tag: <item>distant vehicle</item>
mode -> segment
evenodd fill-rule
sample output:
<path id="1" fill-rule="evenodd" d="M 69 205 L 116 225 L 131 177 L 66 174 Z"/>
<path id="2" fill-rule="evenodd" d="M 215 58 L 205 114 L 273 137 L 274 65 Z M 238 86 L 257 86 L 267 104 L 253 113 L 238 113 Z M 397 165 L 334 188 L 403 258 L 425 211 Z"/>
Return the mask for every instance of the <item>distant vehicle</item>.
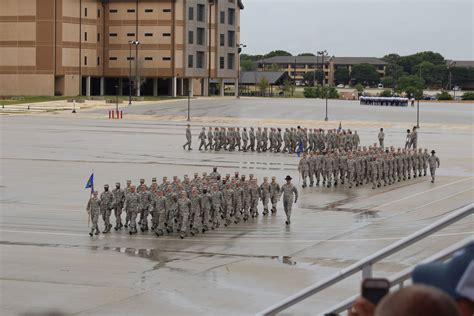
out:
<path id="1" fill-rule="evenodd" d="M 378 89 L 383 89 L 384 87 L 382 83 L 379 83 L 378 85 Z"/>
<path id="2" fill-rule="evenodd" d="M 343 84 L 339 84 L 338 86 L 337 84 L 337 88 L 344 88 L 344 85 Z"/>

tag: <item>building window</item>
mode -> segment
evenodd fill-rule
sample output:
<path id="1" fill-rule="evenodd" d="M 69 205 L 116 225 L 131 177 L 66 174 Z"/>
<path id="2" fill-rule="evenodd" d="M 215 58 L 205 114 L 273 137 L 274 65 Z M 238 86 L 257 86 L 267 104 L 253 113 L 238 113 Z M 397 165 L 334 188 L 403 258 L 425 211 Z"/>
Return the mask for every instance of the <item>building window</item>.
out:
<path id="1" fill-rule="evenodd" d="M 152 37 L 153 35 L 153 33 L 145 33 L 145 35 L 144 33 L 145 37 Z"/>
<path id="2" fill-rule="evenodd" d="M 188 31 L 188 44 L 194 44 L 194 32 L 192 31 Z"/>
<path id="3" fill-rule="evenodd" d="M 127 57 L 127 58 L 128 61 L 133 60 L 131 61 L 135 60 L 135 57 Z"/>
<path id="4" fill-rule="evenodd" d="M 170 61 L 171 59 L 171 57 L 163 57 L 162 60 L 165 61 Z"/>
<path id="5" fill-rule="evenodd" d="M 205 32 L 204 28 L 197 28 L 197 44 L 200 45 L 204 45 L 205 33 Z"/>
<path id="6" fill-rule="evenodd" d="M 220 69 L 225 69 L 225 57 L 220 57 Z"/>
<path id="7" fill-rule="evenodd" d="M 97 16 L 99 19 L 101 15 L 101 11 L 99 8 L 97 11 Z"/>
<path id="8" fill-rule="evenodd" d="M 153 59 L 153 57 L 145 57 L 145 61 L 152 61 Z"/>
<path id="9" fill-rule="evenodd" d="M 145 13 L 152 13 L 153 11 L 153 9 L 145 9 Z"/>
<path id="10" fill-rule="evenodd" d="M 228 66 L 227 68 L 232 70 L 233 68 L 234 70 L 234 66 L 235 54 L 231 53 L 230 52 L 227 56 L 228 61 L 227 66 Z"/>
<path id="11" fill-rule="evenodd" d="M 112 37 L 117 37 L 117 33 L 110 33 L 109 36 Z"/>
<path id="12" fill-rule="evenodd" d="M 116 61 L 117 59 L 117 57 L 109 57 L 109 60 L 112 61 Z"/>
<path id="13" fill-rule="evenodd" d="M 109 13 L 116 13 L 119 11 L 116 9 L 111 9 L 110 8 Z"/>
<path id="14" fill-rule="evenodd" d="M 202 52 L 198 51 L 197 54 L 197 63 L 196 67 L 200 69 L 204 68 L 204 52 Z"/>
<path id="15" fill-rule="evenodd" d="M 234 47 L 235 45 L 235 31 L 228 31 L 228 47 Z"/>
<path id="16" fill-rule="evenodd" d="M 88 13 L 88 12 L 87 8 L 84 8 L 84 16 L 87 17 Z"/>
<path id="17" fill-rule="evenodd" d="M 87 41 L 88 35 L 87 37 L 87 32 L 85 32 L 84 35 L 84 41 Z"/>
<path id="18" fill-rule="evenodd" d="M 97 66 L 100 66 L 100 57 L 97 57 Z"/>
<path id="19" fill-rule="evenodd" d="M 135 35 L 135 33 L 127 33 L 127 36 L 130 37 L 134 37 Z"/>
<path id="20" fill-rule="evenodd" d="M 163 12 L 166 13 L 170 13 L 171 11 L 171 9 L 163 9 Z"/>
<path id="21" fill-rule="evenodd" d="M 225 24 L 225 11 L 220 11 L 220 22 L 221 24 Z"/>
<path id="22" fill-rule="evenodd" d="M 198 4 L 197 9 L 197 20 L 201 22 L 204 22 L 205 12 L 205 6 L 202 4 Z"/>
<path id="23" fill-rule="evenodd" d="M 234 25 L 235 21 L 235 9 L 229 8 L 228 11 L 228 24 L 230 25 Z"/>
<path id="24" fill-rule="evenodd" d="M 84 65 L 87 66 L 87 56 L 84 56 Z"/>
<path id="25" fill-rule="evenodd" d="M 194 18 L 194 7 L 189 7 L 188 10 L 188 20 L 193 20 Z"/>
<path id="26" fill-rule="evenodd" d="M 170 37 L 171 35 L 171 33 L 163 33 L 163 36 L 166 37 Z"/>
<path id="27" fill-rule="evenodd" d="M 193 55 L 188 55 L 188 68 L 193 68 Z"/>
<path id="28" fill-rule="evenodd" d="M 97 42 L 100 42 L 101 38 L 100 33 L 97 33 Z"/>
<path id="29" fill-rule="evenodd" d="M 135 9 L 127 9 L 127 13 L 135 13 Z"/>
<path id="30" fill-rule="evenodd" d="M 221 47 L 225 46 L 225 34 L 220 34 L 220 45 Z"/>

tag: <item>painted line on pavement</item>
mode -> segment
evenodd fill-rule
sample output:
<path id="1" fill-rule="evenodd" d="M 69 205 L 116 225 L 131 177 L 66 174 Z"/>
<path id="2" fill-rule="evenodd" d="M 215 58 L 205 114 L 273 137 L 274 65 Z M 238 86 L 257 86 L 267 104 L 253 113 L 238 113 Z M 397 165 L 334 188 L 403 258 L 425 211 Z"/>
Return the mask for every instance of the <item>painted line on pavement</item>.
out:
<path id="1" fill-rule="evenodd" d="M 255 239 L 250 240 L 244 237 L 237 240 L 232 236 L 228 238 L 220 238 L 220 237 L 209 239 L 205 239 L 197 237 L 190 237 L 183 239 L 165 236 L 160 238 L 154 237 L 123 236 L 113 235 L 107 235 L 105 238 L 102 234 L 100 237 L 90 237 L 89 240 L 104 240 L 117 239 L 138 240 L 170 241 L 201 242 L 205 241 L 208 242 L 220 242 L 232 239 L 233 242 L 256 243 L 304 243 L 327 242 L 337 243 L 338 242 L 363 242 L 370 241 L 393 240 L 398 240 L 407 236 L 392 237 L 372 238 L 349 239 L 327 240 L 328 239 L 312 240 L 263 240 L 261 236 Z M 5 233 L 33 234 L 42 235 L 67 236 L 79 236 L 84 237 L 88 234 L 63 233 L 59 232 L 29 231 L 7 230 L 0 230 L 0 232 Z M 441 234 L 435 234 L 428 237 L 428 238 L 470 235 L 474 234 L 474 230 L 470 232 L 447 233 Z"/>

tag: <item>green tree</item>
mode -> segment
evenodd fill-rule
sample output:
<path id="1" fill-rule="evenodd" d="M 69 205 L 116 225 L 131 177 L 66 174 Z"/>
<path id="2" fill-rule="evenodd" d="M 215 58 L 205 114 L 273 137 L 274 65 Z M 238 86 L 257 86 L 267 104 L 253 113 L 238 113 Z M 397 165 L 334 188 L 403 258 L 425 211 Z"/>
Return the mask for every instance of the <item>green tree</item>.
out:
<path id="1" fill-rule="evenodd" d="M 259 89 L 262 94 L 265 94 L 270 85 L 268 79 L 264 77 L 263 76 L 257 84 L 258 89 Z"/>
<path id="2" fill-rule="evenodd" d="M 474 92 L 465 92 L 462 97 L 462 100 L 474 100 Z"/>
<path id="3" fill-rule="evenodd" d="M 420 93 L 422 96 L 424 85 L 424 81 L 419 76 L 411 75 L 407 75 L 409 76 L 404 76 L 399 79 L 397 89 L 398 92 L 404 92 L 410 97 L 414 97 L 415 95 L 420 96 Z"/>
<path id="4" fill-rule="evenodd" d="M 468 84 L 474 82 L 474 68 L 472 67 L 456 67 L 451 69 L 452 77 L 452 86 L 459 86 L 463 87 Z"/>
<path id="5" fill-rule="evenodd" d="M 382 97 L 391 97 L 392 95 L 392 91 L 390 90 L 385 90 L 381 92 L 380 95 Z"/>
<path id="6" fill-rule="evenodd" d="M 453 100 L 453 97 L 446 91 L 442 91 L 442 92 L 437 94 L 437 99 L 440 100 Z"/>
<path id="7" fill-rule="evenodd" d="M 246 71 L 252 71 L 256 69 L 256 65 L 255 62 L 249 59 L 243 59 L 245 60 L 241 60 L 240 64 L 241 68 L 241 70 Z"/>
<path id="8" fill-rule="evenodd" d="M 352 71 L 351 75 L 355 82 L 360 83 L 369 84 L 367 85 L 378 83 L 380 79 L 380 77 L 374 65 L 369 64 L 357 64 L 352 67 Z"/>
<path id="9" fill-rule="evenodd" d="M 334 78 L 336 82 L 336 83 L 345 85 L 349 83 L 350 79 L 350 73 L 348 69 L 344 67 L 340 67 L 342 68 L 337 68 L 334 73 Z"/>
<path id="10" fill-rule="evenodd" d="M 394 86 L 394 81 L 393 77 L 389 76 L 388 76 L 381 78 L 381 82 L 386 89 L 388 87 L 391 88 Z"/>
<path id="11" fill-rule="evenodd" d="M 281 88 L 285 95 L 289 95 L 293 90 L 294 84 L 290 79 L 286 79 L 282 87 Z"/>
<path id="12" fill-rule="evenodd" d="M 321 88 L 320 98 L 326 98 L 326 96 L 330 99 L 339 99 L 339 94 L 337 90 L 334 86 L 325 86 Z"/>
<path id="13" fill-rule="evenodd" d="M 437 83 L 442 84 L 446 80 L 447 76 L 447 69 L 446 65 L 436 65 L 432 63 L 427 61 L 423 61 L 423 62 L 417 65 L 413 68 L 414 74 L 420 76 L 425 82 L 429 86 Z"/>
<path id="14" fill-rule="evenodd" d="M 269 71 L 281 71 L 281 67 L 277 64 L 271 64 L 269 68 Z"/>
<path id="15" fill-rule="evenodd" d="M 364 92 L 364 87 L 363 85 L 359 83 L 360 84 L 358 84 L 354 87 L 360 95 L 361 94 Z"/>
<path id="16" fill-rule="evenodd" d="M 303 93 L 305 98 L 315 98 L 317 97 L 316 88 L 314 87 L 305 87 Z"/>
<path id="17" fill-rule="evenodd" d="M 282 50 L 275 50 L 263 56 L 263 58 L 269 58 L 277 56 L 292 56 L 292 54 L 286 51 Z"/>
<path id="18" fill-rule="evenodd" d="M 314 84 L 314 79 L 316 79 L 316 82 L 322 82 L 323 80 L 324 75 L 322 71 L 323 70 L 315 70 L 317 71 L 306 72 L 303 77 L 304 80 L 307 85 L 311 85 L 312 87 L 315 83 Z"/>

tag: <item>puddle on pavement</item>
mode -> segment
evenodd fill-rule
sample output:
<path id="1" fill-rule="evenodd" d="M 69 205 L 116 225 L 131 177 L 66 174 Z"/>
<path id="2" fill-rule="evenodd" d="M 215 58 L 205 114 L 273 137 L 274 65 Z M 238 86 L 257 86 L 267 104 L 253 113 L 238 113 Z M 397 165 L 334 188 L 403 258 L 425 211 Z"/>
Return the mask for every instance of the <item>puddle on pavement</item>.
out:
<path id="1" fill-rule="evenodd" d="M 291 258 L 293 257 L 287 256 L 273 256 L 270 258 L 278 261 L 278 262 L 289 265 L 295 265 L 298 263 Z"/>

